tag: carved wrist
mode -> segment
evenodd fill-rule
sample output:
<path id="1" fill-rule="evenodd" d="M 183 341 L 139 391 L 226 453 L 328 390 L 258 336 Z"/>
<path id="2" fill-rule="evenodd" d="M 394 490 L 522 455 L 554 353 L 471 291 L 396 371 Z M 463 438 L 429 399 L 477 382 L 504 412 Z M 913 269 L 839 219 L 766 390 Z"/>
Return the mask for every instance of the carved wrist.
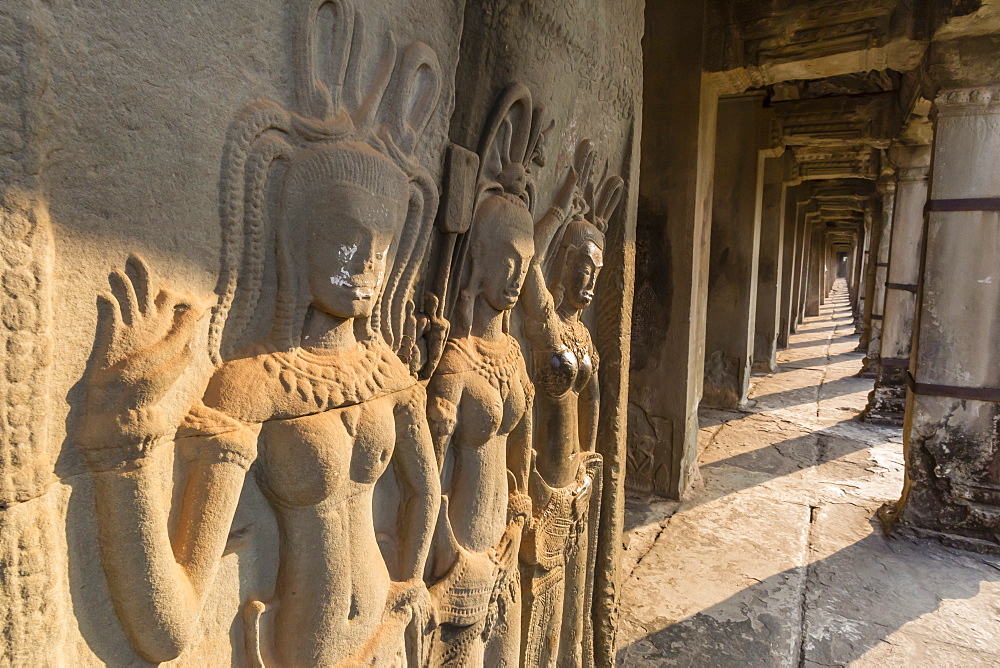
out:
<path id="1" fill-rule="evenodd" d="M 157 405 L 138 409 L 131 409 L 120 414 L 89 417 L 83 431 L 81 442 L 83 452 L 88 465 L 92 472 L 101 472 L 142 466 L 155 447 L 169 438 L 171 430 L 165 423 L 161 409 Z"/>

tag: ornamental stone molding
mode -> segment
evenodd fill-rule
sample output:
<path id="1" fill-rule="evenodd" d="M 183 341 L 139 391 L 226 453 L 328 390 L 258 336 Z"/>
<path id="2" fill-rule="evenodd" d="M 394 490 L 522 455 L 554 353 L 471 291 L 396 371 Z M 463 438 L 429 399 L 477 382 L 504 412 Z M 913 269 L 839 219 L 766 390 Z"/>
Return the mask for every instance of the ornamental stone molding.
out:
<path id="1" fill-rule="evenodd" d="M 982 86 L 962 88 L 953 88 L 941 90 L 933 102 L 938 116 L 966 116 L 1000 113 L 1000 84 L 993 86 Z"/>

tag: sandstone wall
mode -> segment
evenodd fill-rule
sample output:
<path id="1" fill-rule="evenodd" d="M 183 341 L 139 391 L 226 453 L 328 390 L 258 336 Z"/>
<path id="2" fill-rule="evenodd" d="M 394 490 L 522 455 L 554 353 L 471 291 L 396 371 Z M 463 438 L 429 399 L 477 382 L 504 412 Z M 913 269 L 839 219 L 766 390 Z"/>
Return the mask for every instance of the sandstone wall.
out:
<path id="1" fill-rule="evenodd" d="M 0 5 L 0 268 L 3 272 L 0 396 L 0 665 L 138 665 L 150 657 L 122 617 L 132 594 L 108 584 L 108 561 L 135 557 L 134 536 L 99 531 L 98 516 L 155 493 L 182 562 L 183 528 L 223 510 L 185 506 L 192 466 L 171 445 L 137 451 L 113 467 L 95 466 L 92 452 L 119 437 L 112 427 L 94 437 L 92 374 L 101 366 L 98 295 L 109 293 L 109 273 L 125 269 L 131 255 L 141 256 L 157 284 L 185 294 L 217 311 L 226 294 L 226 265 L 260 276 L 258 307 L 242 314 L 239 293 L 226 325 L 245 319 L 249 338 L 265 338 L 282 307 L 273 223 L 281 216 L 280 177 L 251 184 L 256 172 L 236 169 L 240 114 L 255 103 L 316 119 L 303 106 L 303 13 L 324 3 L 284 0 L 160 3 L 52 2 L 30 1 Z M 440 85 L 422 132 L 386 116 L 370 136 L 392 136 L 400 146 L 376 149 L 413 168 L 427 222 L 435 219 L 433 190 L 452 203 L 462 198 L 444 168 L 450 142 L 475 154 L 498 99 L 511 84 L 523 84 L 552 121 L 545 164 L 531 167 L 534 219 L 551 207 L 584 139 L 594 142 L 594 183 L 618 174 L 625 180 L 622 204 L 610 212 L 596 304 L 582 314 L 600 358 L 600 413 L 596 448 L 603 457 L 598 511 L 587 516 L 597 591 L 582 606 L 595 609 L 597 661 L 608 661 L 614 640 L 616 564 L 620 545 L 628 362 L 641 87 L 642 2 L 601 0 L 459 3 L 442 0 L 381 0 L 356 6 L 366 37 L 357 54 L 363 88 L 386 73 L 405 70 L 407 45 L 424 43 L 438 63 L 414 77 L 411 90 L 392 79 L 385 100 L 409 98 L 398 106 L 409 120 L 422 114 L 420 92 Z M 289 607 L 276 574 L 283 550 L 312 550 L 340 560 L 331 543 L 295 543 L 276 518 L 276 502 L 261 491 L 261 460 L 247 474 L 211 580 L 201 593 L 194 631 L 175 662 L 179 665 L 249 665 L 254 658 L 247 628 L 248 602 L 263 601 L 270 615 Z M 207 314 L 192 329 L 190 360 L 156 405 L 178 426 L 228 361 L 216 355 Z M 437 316 L 422 297 L 433 292 L 447 238 L 439 222 L 414 253 L 412 286 L 399 288 L 401 300 L 420 323 Z M 223 222 L 234 205 L 244 214 L 260 206 L 265 232 L 242 239 L 245 249 L 260 243 L 260 266 L 228 260 Z M 442 662 L 433 620 L 410 601 L 407 660 Z M 337 81 L 334 30 L 351 9 L 343 3 L 319 11 L 316 71 Z M 95 477 L 158 470 L 155 486 L 133 496 L 95 497 Z M 423 393 L 433 368 L 416 369 L 406 345 L 428 358 L 427 327 L 396 336 L 393 346 Z M 380 507 L 406 493 L 380 483 L 373 502 L 383 552 L 397 549 L 389 525 L 395 514 Z M 294 122 L 276 133 L 307 148 L 319 141 Z M 532 350 L 517 306 L 511 327 L 526 352 Z M 259 406 L 283 390 L 261 390 L 240 405 Z M 152 560 L 149 572 L 135 571 L 134 579 L 156 583 L 161 574 Z M 398 554 L 368 555 L 392 568 Z M 353 478 L 360 445 L 355 445 L 347 474 Z M 396 58 L 382 61 L 392 39 Z M 410 151 L 405 147 L 407 132 L 418 137 Z M 428 566 L 427 585 L 441 579 Z M 247 162 L 262 159 L 252 144 Z M 580 183 L 580 200 L 594 199 Z M 437 520 L 424 517 L 427 532 Z"/>

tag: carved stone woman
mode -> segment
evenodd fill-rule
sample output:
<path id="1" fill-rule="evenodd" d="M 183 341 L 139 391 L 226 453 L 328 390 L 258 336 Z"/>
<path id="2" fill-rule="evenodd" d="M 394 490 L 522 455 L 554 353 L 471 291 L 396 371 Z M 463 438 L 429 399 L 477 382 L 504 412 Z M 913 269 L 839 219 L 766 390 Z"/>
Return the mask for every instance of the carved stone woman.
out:
<path id="1" fill-rule="evenodd" d="M 298 115 L 269 102 L 253 104 L 231 128 L 224 176 L 224 242 L 220 300 L 213 313 L 209 346 L 219 364 L 204 394 L 179 425 L 163 409 L 163 397 L 189 363 L 193 329 L 204 307 L 193 297 L 158 289 L 143 261 L 131 258 L 126 272 L 111 273 L 112 294 L 102 296 L 95 368 L 89 378 L 83 445 L 94 476 L 101 553 L 114 604 L 134 649 L 151 661 L 171 660 L 194 641 L 199 613 L 224 550 L 247 470 L 251 467 L 276 516 L 282 542 L 273 599 L 247 602 L 243 612 L 248 660 L 255 665 L 403 664 L 406 660 L 406 628 L 411 627 L 410 660 L 418 662 L 430 604 L 422 576 L 439 499 L 439 487 L 422 388 L 411 375 L 419 360 L 411 301 L 414 267 L 420 264 L 437 201 L 428 178 L 410 158 L 438 96 L 438 67 L 433 52 L 421 43 L 408 46 L 397 65 L 394 50 L 386 54 L 374 84 L 365 96 L 358 86 L 362 27 L 348 2 L 311 2 L 300 18 L 297 69 Z M 168 527 L 169 506 L 154 453 L 172 443 L 185 463 L 175 529 Z M 268 251 L 274 249 L 278 297 L 269 334 L 252 337 Z M 335 18 L 330 73 L 314 67 L 317 16 L 326 4 Z M 386 515 L 376 497 L 376 482 L 393 487 L 398 509 Z M 269 232 L 266 198 L 271 178 L 279 183 L 274 234 Z"/>
<path id="2" fill-rule="evenodd" d="M 570 666 L 593 665 L 593 632 L 590 625 L 602 460 L 595 450 L 599 402 L 598 355 L 580 315 L 593 299 L 596 281 L 603 264 L 606 223 L 620 200 L 623 182 L 617 175 L 604 180 L 596 193 L 588 183 L 593 164 L 593 146 L 585 140 L 578 151 L 579 189 L 576 170 L 571 170 L 556 205 L 535 226 L 535 256 L 527 275 L 521 302 L 525 312 L 525 331 L 532 345 L 533 377 L 537 397 L 533 446 L 536 454 L 528 483 L 534 512 L 520 553 L 529 577 L 524 577 L 524 666 Z M 576 190 L 573 208 L 567 209 L 567 191 Z"/>
<path id="3" fill-rule="evenodd" d="M 434 653 L 434 666 L 515 666 L 519 659 L 521 601 L 517 557 L 523 525 L 531 510 L 525 491 L 530 444 L 532 391 L 519 345 L 508 331 L 510 313 L 517 302 L 534 251 L 530 208 L 530 184 L 526 170 L 539 137 L 528 90 L 515 84 L 502 96 L 486 129 L 480 149 L 480 169 L 472 221 L 459 246 L 451 274 L 458 288 L 451 295 L 451 334 L 428 390 L 428 412 L 442 479 L 443 501 L 433 555 L 431 592 L 440 625 Z"/>

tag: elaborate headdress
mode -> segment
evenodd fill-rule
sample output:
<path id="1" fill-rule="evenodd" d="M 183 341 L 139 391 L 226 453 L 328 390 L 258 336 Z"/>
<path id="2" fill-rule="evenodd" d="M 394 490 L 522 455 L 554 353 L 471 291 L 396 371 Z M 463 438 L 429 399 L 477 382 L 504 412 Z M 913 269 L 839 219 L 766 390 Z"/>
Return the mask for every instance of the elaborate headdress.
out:
<path id="1" fill-rule="evenodd" d="M 484 129 L 478 152 L 479 162 L 472 221 L 478 220 L 476 213 L 482 203 L 492 196 L 502 196 L 521 200 L 529 213 L 533 211 L 535 200 L 535 185 L 532 172 L 534 166 L 545 166 L 545 145 L 548 134 L 554 126 L 554 121 L 545 121 L 544 106 L 532 107 L 531 92 L 522 84 L 513 84 L 502 93 Z M 471 244 L 475 237 L 489 231 L 475 228 L 477 223 L 473 222 L 458 238 L 451 260 L 450 275 L 452 285 L 445 284 L 444 310 L 449 319 L 453 319 L 464 281 L 468 279 Z"/>
<path id="2" fill-rule="evenodd" d="M 434 52 L 425 44 L 413 42 L 398 53 L 391 33 L 371 81 L 363 82 L 365 41 L 363 21 L 349 0 L 309 0 L 298 13 L 295 34 L 295 112 L 272 101 L 258 101 L 246 107 L 230 127 L 223 160 L 221 186 L 222 266 L 209 333 L 209 351 L 217 365 L 246 343 L 243 339 L 258 306 L 264 273 L 267 234 L 273 234 L 267 203 L 268 185 L 282 162 L 289 173 L 283 186 L 289 193 L 308 192 L 309 182 L 340 182 L 357 186 L 376 196 L 395 199 L 406 208 L 405 220 L 390 250 L 391 263 L 369 324 L 403 358 L 417 365 L 412 288 L 423 260 L 438 201 L 438 191 L 428 173 L 417 162 L 413 155 L 436 105 L 440 91 L 440 67 Z M 293 345 L 304 311 L 296 271 L 290 232 L 278 229 L 277 241 L 279 294 L 275 310 L 275 331 L 282 345 Z M 333 19 L 329 53 L 321 54 L 320 10 L 331 9 Z"/>
<path id="3" fill-rule="evenodd" d="M 584 139 L 578 145 L 575 158 L 575 168 L 578 174 L 577 188 L 578 212 L 567 221 L 553 238 L 546 252 L 543 265 L 548 285 L 553 289 L 557 304 L 562 298 L 559 278 L 566 267 L 566 252 L 569 246 L 581 247 L 589 240 L 603 250 L 605 243 L 604 235 L 608 227 L 608 222 L 620 203 L 624 189 L 624 181 L 619 175 L 607 175 L 608 167 L 606 163 L 602 177 L 594 180 L 594 165 L 596 161 L 596 148 L 590 139 Z"/>
<path id="4" fill-rule="evenodd" d="M 608 176 L 607 163 L 600 179 L 593 179 L 597 151 L 592 140 L 585 139 L 576 147 L 575 166 L 578 175 L 574 207 L 577 212 L 567 220 L 553 237 L 545 251 L 542 266 L 547 284 L 558 307 L 563 297 L 561 280 L 562 272 L 569 268 L 568 254 L 570 247 L 580 249 L 589 241 L 604 251 L 604 234 L 608 229 L 608 221 L 617 209 L 626 183 L 617 175 Z"/>

